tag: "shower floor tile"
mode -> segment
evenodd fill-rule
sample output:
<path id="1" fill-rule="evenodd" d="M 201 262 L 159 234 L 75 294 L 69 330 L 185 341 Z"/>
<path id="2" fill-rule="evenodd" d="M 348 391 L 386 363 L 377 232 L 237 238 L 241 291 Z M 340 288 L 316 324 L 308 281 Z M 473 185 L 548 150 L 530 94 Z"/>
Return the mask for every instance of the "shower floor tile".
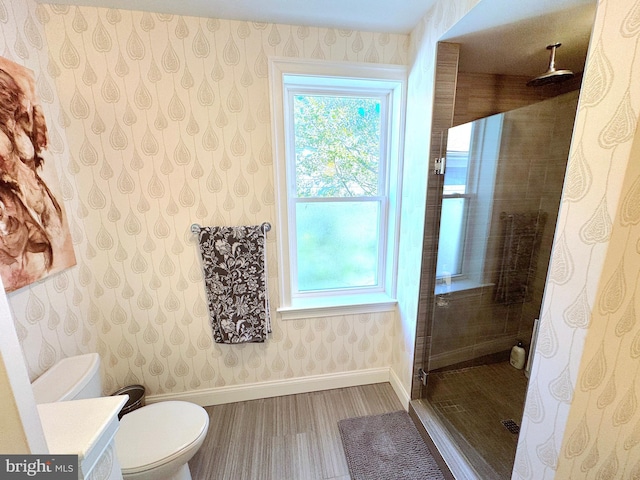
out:
<path id="1" fill-rule="evenodd" d="M 465 408 L 460 404 L 450 400 L 443 401 L 438 401 L 434 406 L 439 410 L 443 412 L 460 413 L 465 412 Z"/>
<path id="2" fill-rule="evenodd" d="M 510 432 L 502 422 L 506 419 L 512 419 L 518 426 L 521 421 L 526 393 L 527 381 L 523 371 L 515 369 L 507 362 L 477 366 L 437 373 L 430 372 L 427 399 L 437 413 L 456 435 L 464 439 L 462 449 L 472 449 L 483 458 L 496 473 L 496 479 L 510 479 L 517 445 L 518 435 Z"/>

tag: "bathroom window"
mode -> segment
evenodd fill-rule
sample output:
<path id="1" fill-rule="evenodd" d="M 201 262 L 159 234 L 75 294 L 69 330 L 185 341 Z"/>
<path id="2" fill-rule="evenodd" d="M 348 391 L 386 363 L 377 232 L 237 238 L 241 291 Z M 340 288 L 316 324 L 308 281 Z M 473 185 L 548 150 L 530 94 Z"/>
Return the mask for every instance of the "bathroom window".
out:
<path id="1" fill-rule="evenodd" d="M 473 288 L 487 283 L 490 279 L 486 278 L 485 265 L 485 258 L 493 205 L 493 194 L 502 133 L 503 113 L 454 127 L 449 129 L 447 139 L 446 168 L 443 188 L 442 205 L 436 274 L 437 282 L 436 293 Z"/>
<path id="2" fill-rule="evenodd" d="M 395 271 L 397 251 L 400 139 L 403 105 L 405 70 L 400 68 L 273 60 L 271 66 L 273 120 L 275 139 L 281 287 L 281 303 L 279 311 L 287 318 L 373 311 L 393 308 L 395 293 Z"/>
<path id="3" fill-rule="evenodd" d="M 459 276 L 463 274 L 463 267 L 465 240 L 467 227 L 467 214 L 471 191 L 469 183 L 469 169 L 473 123 L 468 123 L 450 129 L 448 134 L 446 158 L 446 171 L 443 188 L 441 232 L 439 237 L 438 254 L 436 275 L 440 278 L 448 276 Z"/>

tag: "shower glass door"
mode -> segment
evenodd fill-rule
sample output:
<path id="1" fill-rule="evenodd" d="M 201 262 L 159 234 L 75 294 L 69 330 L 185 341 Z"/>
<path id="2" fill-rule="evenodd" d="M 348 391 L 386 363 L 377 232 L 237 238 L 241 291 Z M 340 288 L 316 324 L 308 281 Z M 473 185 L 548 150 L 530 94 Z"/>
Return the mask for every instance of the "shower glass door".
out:
<path id="1" fill-rule="evenodd" d="M 473 447 L 468 456 L 477 460 L 479 470 L 493 478 L 510 478 L 527 383 L 524 370 L 515 368 L 509 362 L 510 349 L 520 340 L 528 350 L 534 323 L 539 315 L 577 104 L 578 91 L 522 108 L 451 128 L 448 134 L 435 286 L 428 364 L 427 400 L 461 443 Z"/>

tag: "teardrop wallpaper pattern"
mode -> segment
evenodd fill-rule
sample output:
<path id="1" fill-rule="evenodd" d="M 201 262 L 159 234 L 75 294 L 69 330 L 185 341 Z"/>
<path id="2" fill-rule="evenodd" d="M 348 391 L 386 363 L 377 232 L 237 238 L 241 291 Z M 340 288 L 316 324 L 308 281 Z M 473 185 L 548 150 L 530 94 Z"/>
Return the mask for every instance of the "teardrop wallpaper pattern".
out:
<path id="1" fill-rule="evenodd" d="M 8 296 L 30 375 L 33 379 L 61 357 L 97 349 L 104 360 L 109 389 L 135 380 L 148 384 L 153 394 L 393 364 L 409 390 L 415 303 L 409 283 L 414 276 L 406 258 L 400 261 L 399 288 L 408 287 L 401 304 L 403 326 L 391 315 L 368 315 L 276 323 L 273 343 L 225 351 L 210 342 L 202 293 L 195 293 L 201 278 L 188 224 L 274 220 L 265 57 L 270 54 L 364 61 L 410 63 L 409 100 L 425 106 L 432 93 L 430 74 L 437 37 L 476 4 L 477 0 L 439 0 L 411 34 L 411 50 L 407 51 L 407 37 L 344 31 L 36 4 L 33 0 L 0 0 L 1 54 L 34 70 L 52 134 L 52 143 L 79 266 Z M 559 229 L 555 242 L 535 364 L 530 383 L 513 478 L 635 478 L 638 468 L 638 370 L 639 252 L 637 212 L 640 171 L 630 166 L 637 157 L 640 78 L 638 53 L 640 1 L 601 0 L 599 4 L 568 171 Z M 404 199 L 424 196 L 423 184 L 409 182 Z M 271 275 L 277 275 L 274 246 L 277 230 L 269 237 Z M 405 204 L 402 214 L 419 222 L 422 208 Z M 407 254 L 419 247 L 419 236 L 404 238 Z M 420 132 L 425 123 L 411 123 L 408 116 L 408 132 Z M 409 164 L 418 165 L 416 149 Z"/>
<path id="2" fill-rule="evenodd" d="M 69 147 L 69 171 L 77 183 L 78 209 L 87 242 L 78 248 L 88 267 L 86 286 L 90 302 L 82 318 L 96 329 L 97 349 L 105 363 L 106 392 L 126 384 L 141 383 L 156 394 L 379 367 L 391 365 L 394 313 L 322 318 L 304 321 L 274 322 L 273 337 L 266 343 L 233 347 L 216 345 L 212 340 L 197 247 L 189 228 L 192 223 L 219 225 L 252 224 L 275 220 L 267 56 L 280 56 L 404 64 L 407 53 L 407 36 L 208 19 L 116 10 L 49 5 L 35 8 L 38 21 L 45 26 L 49 48 L 48 66 L 58 88 Z M 268 258 L 272 306 L 277 304 L 276 227 L 268 235 Z"/>
<path id="3" fill-rule="evenodd" d="M 640 131 L 637 124 L 640 111 L 640 4 L 637 0 L 601 0 L 598 5 L 576 121 L 548 282 L 543 304 L 536 360 L 531 376 L 513 478 L 523 479 L 570 478 L 640 478 L 640 411 L 637 406 L 640 395 L 639 343 L 640 327 L 637 316 L 640 311 L 640 188 Z"/>
<path id="4" fill-rule="evenodd" d="M 22 346 L 29 375 L 33 379 L 63 357 L 96 350 L 97 332 L 94 326 L 84 320 L 90 304 L 90 296 L 87 288 L 91 274 L 85 256 L 79 252 L 85 249 L 86 239 L 82 218 L 76 213 L 82 208 L 78 198 L 76 179 L 72 174 L 67 140 L 65 115 L 61 109 L 54 77 L 55 69 L 50 67 L 46 35 L 37 13 L 39 9 L 33 1 L 4 1 L 0 2 L 0 55 L 33 70 L 36 81 L 36 87 L 48 126 L 50 163 L 55 167 L 68 220 L 77 261 L 76 266 L 23 288 L 8 295 L 17 334 Z"/>

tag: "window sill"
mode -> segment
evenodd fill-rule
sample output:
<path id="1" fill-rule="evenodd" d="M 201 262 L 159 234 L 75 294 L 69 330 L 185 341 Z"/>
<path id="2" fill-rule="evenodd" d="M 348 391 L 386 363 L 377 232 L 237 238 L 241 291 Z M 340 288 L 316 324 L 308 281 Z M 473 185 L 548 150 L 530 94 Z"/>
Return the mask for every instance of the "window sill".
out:
<path id="1" fill-rule="evenodd" d="M 277 311 L 283 320 L 293 320 L 322 317 L 384 312 L 392 311 L 396 308 L 397 300 L 392 298 L 385 294 L 372 294 L 370 295 L 344 296 L 335 296 L 322 298 L 304 299 L 296 299 L 292 301 L 292 305 L 278 308 Z"/>

